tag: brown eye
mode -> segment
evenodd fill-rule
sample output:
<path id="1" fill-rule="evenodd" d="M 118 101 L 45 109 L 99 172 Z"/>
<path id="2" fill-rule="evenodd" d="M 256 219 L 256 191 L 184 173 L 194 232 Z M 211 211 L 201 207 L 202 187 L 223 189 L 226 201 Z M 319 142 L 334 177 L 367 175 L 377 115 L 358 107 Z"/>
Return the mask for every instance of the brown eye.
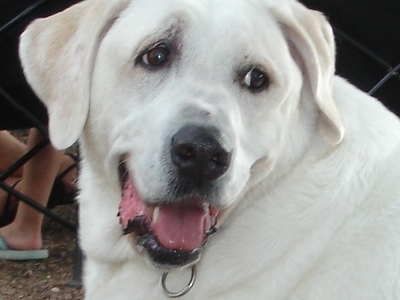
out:
<path id="1" fill-rule="evenodd" d="M 147 66 L 153 67 L 157 67 L 161 66 L 167 62 L 170 54 L 170 50 L 166 44 L 159 44 L 145 53 L 141 58 L 142 62 Z"/>
<path id="2" fill-rule="evenodd" d="M 246 73 L 243 79 L 243 84 L 249 89 L 256 92 L 264 89 L 268 86 L 269 82 L 267 75 L 263 72 L 256 68 L 252 68 L 251 70 Z"/>

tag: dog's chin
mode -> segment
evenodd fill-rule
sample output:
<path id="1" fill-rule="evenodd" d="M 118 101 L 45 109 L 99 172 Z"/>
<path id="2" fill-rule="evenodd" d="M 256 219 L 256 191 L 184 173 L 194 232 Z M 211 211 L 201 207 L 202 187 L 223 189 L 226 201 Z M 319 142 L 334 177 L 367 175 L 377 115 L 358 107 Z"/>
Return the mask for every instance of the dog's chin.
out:
<path id="1" fill-rule="evenodd" d="M 121 202 L 119 208 L 119 217 L 123 232 L 133 243 L 135 248 L 141 252 L 145 252 L 153 265 L 162 269 L 170 269 L 193 265 L 197 263 L 200 259 L 205 245 L 209 236 L 216 231 L 218 219 L 222 211 L 213 207 L 203 199 L 193 196 L 181 197 L 175 201 L 156 205 L 145 203 L 140 197 L 130 176 L 126 172 L 122 184 L 123 189 Z"/>

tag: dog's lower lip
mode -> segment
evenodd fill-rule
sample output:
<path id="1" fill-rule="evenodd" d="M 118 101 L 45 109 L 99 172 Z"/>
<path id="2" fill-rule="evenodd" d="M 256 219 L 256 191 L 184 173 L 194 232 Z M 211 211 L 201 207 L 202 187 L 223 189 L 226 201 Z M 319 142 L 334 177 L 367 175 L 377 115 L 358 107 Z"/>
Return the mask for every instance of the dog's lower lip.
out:
<path id="1" fill-rule="evenodd" d="M 149 223 L 145 216 L 141 215 L 142 216 L 137 216 L 132 220 L 129 221 L 127 227 L 123 229 L 125 235 L 135 232 L 137 236 L 141 236 L 142 235 L 147 234 L 151 231 Z"/>
<path id="2" fill-rule="evenodd" d="M 150 234 L 144 234 L 136 238 L 138 245 L 146 249 L 147 253 L 151 258 L 153 263 L 159 266 L 166 268 L 184 266 L 194 263 L 200 259 L 202 252 L 202 248 L 198 248 L 191 251 L 187 251 L 179 249 L 168 249 L 164 247 L 159 244 L 154 236 Z"/>

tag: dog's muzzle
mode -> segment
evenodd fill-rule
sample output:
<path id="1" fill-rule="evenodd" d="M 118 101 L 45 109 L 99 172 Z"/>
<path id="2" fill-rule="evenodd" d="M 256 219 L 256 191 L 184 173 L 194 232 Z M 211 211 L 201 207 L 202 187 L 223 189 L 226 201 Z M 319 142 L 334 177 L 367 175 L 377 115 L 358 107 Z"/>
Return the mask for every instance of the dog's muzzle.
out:
<path id="1" fill-rule="evenodd" d="M 167 269 L 179 266 L 193 265 L 200 259 L 203 248 L 209 236 L 216 231 L 218 219 L 224 211 L 212 204 L 217 202 L 210 195 L 216 196 L 212 193 L 217 181 L 228 171 L 232 154 L 221 145 L 215 129 L 196 126 L 185 126 L 172 136 L 170 143 L 170 156 L 172 169 L 171 173 L 173 178 L 168 188 L 167 195 L 153 202 L 142 199 L 128 170 L 122 170 L 122 198 L 119 210 L 119 215 L 124 234 L 134 234 L 136 245 L 146 250 L 148 255 L 157 266 Z"/>

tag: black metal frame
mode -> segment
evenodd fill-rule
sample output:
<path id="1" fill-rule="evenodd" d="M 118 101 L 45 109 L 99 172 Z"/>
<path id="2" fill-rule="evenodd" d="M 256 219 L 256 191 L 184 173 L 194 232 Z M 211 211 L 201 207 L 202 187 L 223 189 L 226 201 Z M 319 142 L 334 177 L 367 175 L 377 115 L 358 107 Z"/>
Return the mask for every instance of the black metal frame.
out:
<path id="1" fill-rule="evenodd" d="M 396 77 L 399 81 L 400 85 L 400 64 L 394 67 L 388 62 L 351 37 L 345 33 L 341 30 L 334 26 L 332 26 L 334 31 L 335 35 L 340 37 L 346 42 L 363 53 L 367 56 L 378 65 L 387 70 L 387 74 L 370 90 L 369 89 L 368 94 L 373 95 L 381 88 L 382 88 L 385 83 L 392 78 Z M 399 97 L 400 100 L 400 94 Z"/>
<path id="2" fill-rule="evenodd" d="M 48 136 L 47 126 L 40 120 L 17 101 L 0 85 L 0 96 L 9 104 L 16 109 L 34 125 L 45 137 L 45 138 L 31 149 L 16 162 L 0 175 L 0 188 L 4 189 L 7 192 L 43 214 L 59 223 L 66 228 L 76 233 L 77 231 L 77 225 L 61 217 L 47 208 L 39 204 L 33 199 L 21 193 L 11 186 L 5 183 L 5 180 L 21 167 L 35 155 L 50 143 Z M 50 0 L 39 0 L 31 5 L 10 21 L 0 28 L 0 37 L 33 12 L 38 8 Z M 75 287 L 81 287 L 82 261 L 82 255 L 77 242 L 76 251 L 75 264 L 73 270 L 73 280 L 66 284 Z"/>

